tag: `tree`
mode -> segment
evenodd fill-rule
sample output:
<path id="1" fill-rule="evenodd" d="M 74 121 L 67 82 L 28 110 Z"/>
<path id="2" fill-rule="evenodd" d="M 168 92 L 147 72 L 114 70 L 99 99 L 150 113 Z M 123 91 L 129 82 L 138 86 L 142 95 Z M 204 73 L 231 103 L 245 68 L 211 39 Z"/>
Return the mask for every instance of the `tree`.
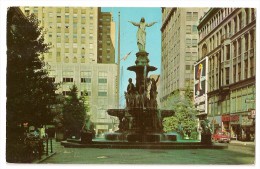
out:
<path id="1" fill-rule="evenodd" d="M 48 45 L 44 43 L 44 35 L 43 28 L 39 26 L 38 20 L 32 15 L 26 18 L 18 7 L 10 7 L 7 12 L 7 58 L 6 95 L 7 99 L 6 104 L 6 131 L 7 135 L 6 146 L 6 158 L 8 162 L 28 162 L 28 156 L 30 152 L 23 141 L 24 136 L 24 131 L 23 124 L 30 126 L 40 127 L 44 124 L 49 124 L 52 120 L 54 115 L 51 110 L 52 105 L 56 103 L 56 95 L 55 93 L 57 86 L 48 75 L 48 73 L 44 67 L 45 65 L 42 55 L 44 53 L 49 49 Z"/>
<path id="2" fill-rule="evenodd" d="M 169 109 L 174 110 L 175 114 L 174 116 L 168 117 L 163 120 L 164 131 L 168 132 L 172 131 L 176 131 L 183 135 L 184 134 L 190 134 L 192 133 L 190 132 L 195 130 L 197 126 L 197 121 L 195 116 L 197 112 L 192 102 L 191 95 L 191 91 L 187 88 L 184 93 L 185 94 L 182 94 L 178 91 L 171 95 L 167 100 L 165 106 L 165 108 Z"/>
<path id="3" fill-rule="evenodd" d="M 71 133 L 67 135 L 69 136 L 69 137 L 73 135 L 77 137 L 79 137 L 80 131 L 82 128 L 84 124 L 86 116 L 86 112 L 89 111 L 89 106 L 87 102 L 87 96 L 79 97 L 77 96 L 78 90 L 76 85 L 74 84 L 70 90 L 68 97 L 65 98 L 65 101 L 63 107 L 63 112 L 64 126 L 67 131 Z"/>
<path id="4" fill-rule="evenodd" d="M 7 101 L 6 105 L 7 109 L 7 127 L 14 127 L 26 123 L 39 127 L 44 124 L 51 123 L 53 116 L 51 112 L 51 105 L 55 104 L 56 100 L 56 96 L 55 91 L 57 86 L 48 75 L 48 71 L 44 68 L 45 64 L 43 60 L 42 54 L 48 51 L 49 47 L 48 44 L 44 43 L 44 35 L 43 28 L 39 26 L 39 22 L 33 14 L 26 18 L 17 7 L 9 7 L 7 15 Z"/>
<path id="5" fill-rule="evenodd" d="M 90 110 L 89 100 L 88 96 L 88 92 L 85 90 L 84 92 L 83 90 L 82 96 L 80 98 L 83 102 L 84 103 L 85 111 L 85 112 L 89 112 Z"/>

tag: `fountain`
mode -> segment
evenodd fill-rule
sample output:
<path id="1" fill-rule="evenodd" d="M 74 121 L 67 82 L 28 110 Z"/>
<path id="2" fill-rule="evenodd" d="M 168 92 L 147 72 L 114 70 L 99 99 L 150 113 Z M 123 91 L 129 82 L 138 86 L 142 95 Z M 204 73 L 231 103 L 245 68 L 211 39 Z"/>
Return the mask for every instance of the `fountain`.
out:
<path id="1" fill-rule="evenodd" d="M 154 71 L 158 68 L 149 65 L 148 53 L 144 51 L 139 51 L 136 55 L 135 65 L 128 67 L 128 70 L 136 72 L 136 85 L 132 84 L 132 79 L 129 79 L 129 84 L 126 92 L 125 93 L 126 105 L 126 109 L 108 109 L 107 111 L 109 115 L 118 117 L 119 121 L 119 130 L 114 133 L 107 133 L 104 137 L 108 140 L 117 140 L 131 142 L 159 142 L 167 139 L 167 137 L 171 139 L 176 141 L 176 137 L 174 138 L 168 134 L 164 134 L 162 124 L 162 120 L 166 117 L 173 116 L 174 112 L 171 110 L 161 110 L 157 108 L 157 100 L 156 102 L 157 95 L 156 80 L 147 78 L 149 71 Z M 150 88 L 150 90 L 147 89 Z"/>
<path id="2" fill-rule="evenodd" d="M 174 112 L 170 110 L 161 110 L 157 109 L 157 91 L 156 82 L 158 80 L 147 78 L 149 71 L 154 71 L 158 68 L 149 65 L 148 53 L 145 51 L 146 41 L 146 34 L 145 29 L 155 24 L 157 22 L 146 23 L 144 18 L 141 18 L 140 22 L 138 23 L 130 21 L 129 22 L 138 27 L 137 36 L 137 43 L 139 50 L 136 54 L 136 58 L 135 65 L 128 67 L 128 70 L 136 72 L 136 85 L 133 84 L 130 77 L 129 82 L 127 89 L 125 93 L 126 105 L 126 109 L 110 109 L 107 111 L 109 115 L 119 117 L 119 129 L 116 133 L 106 134 L 105 138 L 108 140 L 118 140 L 132 142 L 159 142 L 165 139 L 165 135 L 163 134 L 162 119 L 166 117 L 174 115 Z M 148 87 L 151 89 L 148 92 Z"/>
<path id="3" fill-rule="evenodd" d="M 131 22 L 134 25 L 139 27 L 137 34 L 137 43 L 139 50 L 136 54 L 136 58 L 135 65 L 128 67 L 128 70 L 136 73 L 136 83 L 134 86 L 130 77 L 129 82 L 126 93 L 125 91 L 126 108 L 122 109 L 108 109 L 107 112 L 110 116 L 118 117 L 119 121 L 119 130 L 112 133 L 106 133 L 104 140 L 97 139 L 93 139 L 89 142 L 83 142 L 80 140 L 71 140 L 63 141 L 60 143 L 66 147 L 83 147 L 106 148 L 183 148 L 225 148 L 228 146 L 218 145 L 211 144 L 211 134 L 207 133 L 207 137 L 202 137 L 202 141 L 196 140 L 190 141 L 178 140 L 178 133 L 175 132 L 171 133 L 164 133 L 162 124 L 163 118 L 175 115 L 174 110 L 164 110 L 158 109 L 156 99 L 158 94 L 156 84 L 157 80 L 148 78 L 148 73 L 157 70 L 157 68 L 149 65 L 148 53 L 145 50 L 145 38 L 146 34 L 144 28 L 151 26 L 157 22 L 153 22 L 149 24 L 146 23 L 143 17 L 139 23 Z M 199 119 L 202 121 L 206 118 L 199 115 Z M 207 130 L 206 123 L 204 129 Z"/>

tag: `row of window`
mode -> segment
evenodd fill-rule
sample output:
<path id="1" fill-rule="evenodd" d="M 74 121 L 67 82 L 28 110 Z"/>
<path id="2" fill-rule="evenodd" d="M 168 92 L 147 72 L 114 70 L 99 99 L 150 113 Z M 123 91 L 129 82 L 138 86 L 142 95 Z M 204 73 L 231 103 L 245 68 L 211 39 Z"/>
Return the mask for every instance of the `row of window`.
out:
<path id="1" fill-rule="evenodd" d="M 59 23 L 63 22 L 62 21 L 62 16 L 61 14 L 57 14 L 56 18 L 56 22 Z M 79 16 L 78 18 L 77 14 L 73 14 L 73 23 L 75 23 L 79 22 Z M 65 23 L 69 23 L 70 21 L 70 17 L 68 13 L 65 13 Z M 81 23 L 83 24 L 86 23 L 86 16 L 81 16 L 80 24 Z M 89 17 L 90 22 L 93 22 L 94 17 L 93 14 L 90 14 Z M 52 20 L 53 16 L 53 13 L 49 13 L 48 18 L 48 20 Z M 25 15 L 28 16 L 30 15 L 30 10 L 25 10 Z M 37 18 L 38 16 L 38 11 L 34 10 L 33 13 Z M 44 15 L 42 17 L 44 23 L 44 17 L 45 19 Z"/>
<path id="2" fill-rule="evenodd" d="M 197 47 L 198 44 L 197 39 L 186 38 L 186 47 Z"/>
<path id="3" fill-rule="evenodd" d="M 255 34 L 254 30 L 253 30 L 248 33 L 244 34 L 243 38 L 241 37 L 234 41 L 233 41 L 231 46 L 233 55 L 234 58 L 240 55 L 243 55 L 242 50 L 242 45 L 244 45 L 244 50 L 249 53 L 249 50 L 253 49 L 255 45 Z M 208 47 L 205 43 L 202 47 L 202 57 L 207 55 L 207 53 L 208 53 L 216 48 L 220 43 L 220 38 L 219 34 L 222 34 L 218 32 L 215 35 L 210 38 L 210 39 Z M 225 60 L 229 60 L 230 58 L 230 47 L 227 47 L 226 49 L 227 53 L 225 58 L 224 58 Z M 221 58 L 222 62 L 223 60 L 223 58 Z M 217 42 L 216 40 L 217 38 Z M 242 43 L 243 42 L 245 43 Z"/>
<path id="4" fill-rule="evenodd" d="M 70 56 L 76 58 L 77 56 L 79 57 L 83 57 L 84 59 L 85 55 L 86 54 L 89 58 L 93 58 L 94 54 L 92 53 L 87 53 L 86 50 L 82 49 L 78 54 L 78 49 L 76 48 L 72 48 L 74 49 L 70 52 L 69 48 L 65 48 L 65 49 L 62 53 L 60 49 L 59 51 L 58 48 L 55 56 L 58 57 L 62 57 L 60 56 L 65 55 L 65 57 L 69 57 Z M 49 59 L 50 58 L 52 58 L 52 56 L 54 53 L 50 51 L 51 52 L 48 52 Z"/>
<path id="5" fill-rule="evenodd" d="M 254 76 L 255 74 L 255 62 L 254 57 L 243 58 L 245 59 L 243 60 L 241 60 L 237 63 L 235 63 L 229 67 L 222 68 L 220 74 L 221 77 L 220 82 L 222 84 L 218 84 L 219 82 L 218 76 L 219 78 L 218 71 L 218 65 L 219 63 L 217 55 L 216 57 L 211 57 L 209 60 L 209 87 L 210 91 L 219 87 L 219 85 L 223 86 L 224 85 L 228 85 L 232 83 L 235 83 L 240 81 Z M 229 61 L 228 64 L 230 64 Z"/>
<path id="6" fill-rule="evenodd" d="M 221 37 L 219 38 L 228 38 L 233 34 L 237 32 L 247 25 L 249 23 L 254 20 L 255 20 L 255 9 L 251 8 L 242 8 L 240 13 L 238 14 L 234 17 L 224 26 L 223 25 L 224 31 L 220 30 L 219 36 Z M 200 39 L 202 39 L 208 34 L 217 26 L 228 16 L 236 9 L 233 8 L 224 8 L 214 16 L 212 20 L 207 23 L 200 31 Z"/>
<path id="7" fill-rule="evenodd" d="M 81 83 L 91 83 L 91 78 L 81 78 Z"/>
<path id="8" fill-rule="evenodd" d="M 87 45 L 74 43 L 72 44 L 71 44 L 74 51 L 74 47 L 75 48 L 77 49 L 75 50 L 76 52 L 78 48 L 81 48 L 82 52 L 83 50 L 84 52 L 87 47 Z M 59 52 L 61 51 L 62 43 L 56 43 L 56 44 L 57 49 L 55 49 Z M 67 50 L 69 50 L 70 46 L 70 44 L 68 43 L 64 43 L 66 44 L 63 44 L 65 48 L 65 52 Z M 88 49 L 92 49 L 94 48 L 94 44 L 93 43 L 89 43 Z M 110 49 L 107 49 L 108 54 L 110 51 Z"/>
<path id="9" fill-rule="evenodd" d="M 80 74 L 81 76 L 90 77 L 92 76 L 92 72 L 90 71 L 81 71 Z M 107 72 L 103 71 L 99 71 L 98 73 L 98 77 L 101 79 L 107 77 Z M 73 76 L 74 74 L 74 72 L 72 71 L 63 71 L 63 76 Z M 55 70 L 49 70 L 49 75 L 50 75 L 54 76 L 55 74 Z"/>
<path id="10" fill-rule="evenodd" d="M 198 21 L 198 12 L 187 12 L 186 15 L 186 21 Z"/>
<path id="11" fill-rule="evenodd" d="M 197 25 L 186 25 L 186 34 L 193 34 L 198 32 Z"/>
<path id="12" fill-rule="evenodd" d="M 64 35 L 64 39 L 74 38 L 78 38 L 78 34 L 71 34 L 74 36 L 70 36 L 70 34 L 69 33 L 65 33 Z M 57 33 L 56 36 L 56 38 L 61 38 L 62 36 L 62 34 L 61 33 Z M 93 39 L 93 33 L 89 33 L 89 39 Z M 86 35 L 84 34 L 82 34 L 80 38 L 86 38 Z M 53 37 L 51 32 L 50 34 L 49 32 L 49 38 Z"/>
<path id="13" fill-rule="evenodd" d="M 85 64 L 85 60 L 92 61 L 90 60 L 95 61 L 95 60 L 90 54 L 86 57 L 85 58 L 85 54 L 82 53 L 80 56 L 79 54 L 77 58 L 77 55 L 70 55 L 69 57 L 69 53 L 65 53 L 65 57 L 63 57 L 65 63 L 69 63 L 71 61 L 73 63 L 77 63 L 80 58 L 82 62 L 83 60 Z M 57 52 L 56 55 L 56 59 L 60 60 L 61 62 L 62 58 L 60 54 L 60 52 Z M 53 54 L 49 53 L 48 58 L 50 60 L 52 59 L 52 55 Z"/>
<path id="14" fill-rule="evenodd" d="M 40 7 L 41 8 L 42 8 L 42 12 L 45 13 L 46 13 L 46 9 L 47 10 L 50 12 L 54 12 L 54 9 L 57 13 L 61 13 L 62 9 L 66 10 L 65 11 L 65 12 L 69 12 L 70 10 L 71 8 L 73 12 L 74 13 L 78 13 L 78 11 L 81 11 L 82 15 L 83 14 L 87 13 L 85 12 L 91 10 L 95 9 L 93 7 L 87 8 L 80 8 L 66 7 L 62 7 L 64 8 L 60 7 L 54 8 L 50 7 Z M 38 11 L 39 9 L 39 7 L 31 7 L 33 8 L 33 10 Z M 28 6 L 26 6 L 25 8 L 24 6 L 25 10 L 30 10 L 30 7 Z"/>
<path id="15" fill-rule="evenodd" d="M 198 53 L 196 52 L 186 52 L 185 56 L 185 60 L 188 61 L 196 61 L 198 56 Z"/>
<path id="16" fill-rule="evenodd" d="M 69 18 L 70 14 L 71 13 L 66 12 L 64 13 L 58 12 L 57 14 L 56 12 L 56 17 L 57 19 L 61 19 L 63 15 L 64 16 L 66 17 L 64 18 Z M 49 18 L 53 18 L 54 17 L 54 13 L 50 12 L 49 11 L 48 16 Z M 86 19 L 86 14 L 83 13 L 82 15 L 81 13 L 81 17 L 82 19 Z M 89 15 L 89 19 L 93 19 L 94 15 L 95 14 L 91 13 Z M 73 18 L 78 18 L 78 14 L 77 13 L 73 13 Z"/>
<path id="17" fill-rule="evenodd" d="M 102 63 L 108 61 L 106 62 L 110 62 L 111 61 L 111 57 L 109 55 L 105 58 L 101 56 L 103 55 L 100 55 L 98 58 L 98 63 Z"/>
<path id="18" fill-rule="evenodd" d="M 57 45 L 56 43 L 57 47 L 61 47 L 61 43 L 70 44 L 68 43 L 73 43 L 73 47 L 77 47 L 77 43 L 86 44 L 87 44 L 87 40 L 88 40 L 89 40 L 91 44 L 93 42 L 93 36 L 90 35 L 88 38 L 89 39 L 85 39 L 87 38 L 85 36 L 81 36 L 81 39 L 77 38 L 77 36 L 70 37 L 66 35 L 65 34 L 64 39 L 62 38 L 58 35 L 57 35 L 55 43 L 56 41 Z M 49 34 L 49 40 L 52 41 L 52 36 L 53 35 Z M 68 47 L 70 46 L 66 46 L 64 47 Z M 91 45 L 89 46 L 92 47 Z"/>
<path id="19" fill-rule="evenodd" d="M 211 114 L 215 114 L 215 115 L 219 114 L 232 113 L 244 111 L 248 111 L 248 109 L 253 108 L 254 108 L 254 103 L 246 103 L 245 101 L 250 98 L 250 99 L 255 97 L 254 90 L 255 90 L 253 86 L 249 86 L 251 87 L 248 87 L 232 91 L 231 94 L 231 96 L 224 100 L 220 102 L 218 102 L 218 98 L 216 96 L 214 97 L 209 98 L 208 111 Z M 221 108 L 222 109 L 218 109 L 218 104 Z"/>
<path id="20" fill-rule="evenodd" d="M 91 96 L 92 92 L 91 94 L 91 91 L 89 91 L 85 92 L 81 91 L 81 96 Z M 103 91 L 99 91 L 98 94 L 98 96 L 103 96 L 103 97 L 107 96 L 107 92 Z M 70 91 L 64 91 L 61 93 L 65 96 L 66 96 L 70 95 Z"/>
<path id="21" fill-rule="evenodd" d="M 85 33 L 87 26 L 83 24 L 86 24 L 81 22 L 81 32 L 84 33 Z M 62 30 L 64 30 L 64 32 L 69 33 L 70 29 L 71 31 L 69 24 L 65 24 L 64 28 L 66 28 Z M 57 23 L 56 30 L 57 32 L 61 32 L 62 29 L 61 28 L 62 28 L 61 23 Z M 77 31 L 79 27 L 77 23 L 73 23 L 73 32 L 77 32 Z M 54 27 L 52 22 L 49 22 L 49 24 L 48 28 L 50 28 L 49 31 L 52 31 L 52 27 L 53 29 Z M 88 30 L 93 30 L 94 26 L 93 27 L 93 23 L 89 23 L 88 28 L 90 29 Z"/>
<path id="22" fill-rule="evenodd" d="M 87 91 L 87 92 L 82 91 L 80 92 L 81 96 L 91 96 L 91 91 Z M 66 96 L 70 95 L 70 91 L 64 91 L 61 93 L 65 96 Z"/>
<path id="23" fill-rule="evenodd" d="M 83 92 L 82 90 L 80 93 L 81 96 L 91 96 L 91 91 Z M 70 91 L 62 91 L 62 95 L 65 96 L 66 96 L 70 95 Z"/>
<path id="24" fill-rule="evenodd" d="M 91 78 L 81 78 L 81 83 L 91 83 Z M 107 79 L 105 78 L 99 78 L 98 81 L 98 83 L 101 83 L 102 85 L 102 83 L 106 84 L 107 83 Z M 65 77 L 67 78 L 63 78 L 63 82 L 73 82 L 73 78 L 69 78 Z"/>

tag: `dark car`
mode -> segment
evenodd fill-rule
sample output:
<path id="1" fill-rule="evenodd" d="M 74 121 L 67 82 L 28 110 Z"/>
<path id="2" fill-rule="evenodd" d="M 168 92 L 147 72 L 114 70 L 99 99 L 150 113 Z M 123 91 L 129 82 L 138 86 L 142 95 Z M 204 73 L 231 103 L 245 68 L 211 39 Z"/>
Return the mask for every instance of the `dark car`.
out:
<path id="1" fill-rule="evenodd" d="M 230 142 L 230 138 L 229 133 L 223 132 L 218 132 L 212 135 L 212 140 L 213 142 L 217 142 L 221 143 L 221 142 L 225 143 L 229 143 Z"/>

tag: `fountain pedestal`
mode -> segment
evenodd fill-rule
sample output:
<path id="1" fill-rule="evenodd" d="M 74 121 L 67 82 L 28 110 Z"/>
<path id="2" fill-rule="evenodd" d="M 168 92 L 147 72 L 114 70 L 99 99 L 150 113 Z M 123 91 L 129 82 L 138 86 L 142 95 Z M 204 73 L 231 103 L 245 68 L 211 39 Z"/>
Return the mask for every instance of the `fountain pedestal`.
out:
<path id="1" fill-rule="evenodd" d="M 128 70 L 136 72 L 136 84 L 134 88 L 129 91 L 125 92 L 125 96 L 127 105 L 125 109 L 110 109 L 107 111 L 109 115 L 118 117 L 119 121 L 119 130 L 114 133 L 109 133 L 104 137 L 107 139 L 123 139 L 120 141 L 137 142 L 157 142 L 161 141 L 165 139 L 163 132 L 162 122 L 163 118 L 174 115 L 174 112 L 170 110 L 161 110 L 157 109 L 157 103 L 156 99 L 157 93 L 156 82 L 152 80 L 147 77 L 150 71 L 154 71 L 158 68 L 149 65 L 149 61 L 148 56 L 150 54 L 144 51 L 136 53 L 136 58 L 135 65 L 128 67 Z M 156 85 L 152 88 L 148 91 L 148 85 Z"/>

